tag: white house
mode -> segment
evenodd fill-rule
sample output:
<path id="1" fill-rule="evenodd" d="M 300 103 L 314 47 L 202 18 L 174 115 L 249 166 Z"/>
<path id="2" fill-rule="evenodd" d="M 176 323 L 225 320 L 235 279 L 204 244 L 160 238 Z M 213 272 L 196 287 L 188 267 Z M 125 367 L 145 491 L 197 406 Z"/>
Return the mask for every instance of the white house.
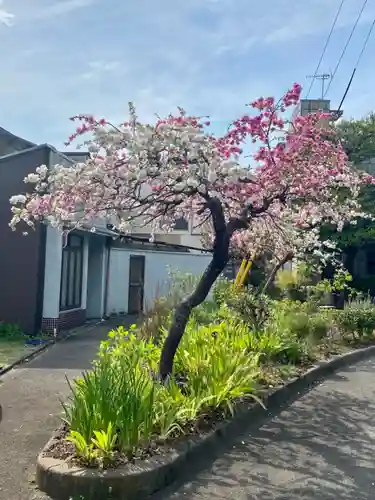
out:
<path id="1" fill-rule="evenodd" d="M 19 324 L 25 332 L 35 333 L 42 329 L 52 332 L 80 325 L 88 319 L 101 318 L 106 315 L 116 314 L 137 313 L 148 307 L 156 297 L 164 292 L 170 284 L 169 270 L 173 269 L 184 273 L 201 274 L 210 260 L 210 255 L 201 249 L 200 236 L 192 230 L 191 223 L 181 222 L 176 230 L 170 234 L 156 235 L 157 244 L 151 245 L 148 241 L 147 227 L 135 231 L 136 241 L 120 241 L 117 234 L 102 223 L 97 225 L 95 234 L 90 229 L 72 232 L 66 239 L 56 230 L 41 224 L 28 236 L 22 236 L 22 229 L 13 233 L 8 225 L 11 217 L 9 198 L 25 190 L 23 179 L 39 165 L 71 164 L 82 158 L 83 153 L 61 153 L 49 145 L 35 145 L 14 136 L 1 129 L 0 140 L 0 226 L 1 234 L 0 257 L 0 321 Z M 12 144 L 18 147 L 12 150 Z"/>
<path id="2" fill-rule="evenodd" d="M 81 323 L 88 319 L 96 319 L 117 314 L 136 314 L 145 311 L 157 297 L 165 293 L 171 284 L 170 270 L 199 275 L 205 270 L 211 256 L 205 252 L 199 253 L 167 245 L 156 247 L 146 243 L 120 241 L 117 235 L 112 231 L 98 228 L 94 234 L 89 231 L 74 231 L 66 239 L 55 229 L 48 227 L 46 241 L 45 272 L 43 296 L 43 311 L 42 326 L 43 330 L 51 331 L 71 327 Z"/>

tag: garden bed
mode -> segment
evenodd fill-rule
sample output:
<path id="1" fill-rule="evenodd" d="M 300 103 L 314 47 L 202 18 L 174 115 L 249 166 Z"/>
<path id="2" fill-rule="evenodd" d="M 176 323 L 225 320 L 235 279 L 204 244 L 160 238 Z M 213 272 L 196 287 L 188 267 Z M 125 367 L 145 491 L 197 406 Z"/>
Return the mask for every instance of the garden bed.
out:
<path id="1" fill-rule="evenodd" d="M 84 467 L 73 459 L 75 452 L 74 447 L 67 446 L 66 438 L 69 428 L 64 424 L 46 446 L 38 458 L 37 469 L 37 483 L 40 488 L 57 500 L 67 500 L 73 498 L 81 498 L 87 500 L 140 500 L 170 484 L 179 476 L 184 474 L 186 467 L 207 457 L 218 450 L 224 440 L 229 442 L 251 426 L 255 428 L 261 425 L 265 417 L 280 410 L 335 370 L 375 355 L 375 345 L 342 354 L 318 364 L 281 386 L 265 390 L 262 396 L 262 404 L 249 400 L 237 401 L 233 417 L 226 419 L 220 418 L 207 420 L 201 428 L 197 427 L 191 428 L 191 433 L 168 442 L 159 443 L 155 442 L 155 447 L 151 453 L 149 449 L 138 457 L 130 461 L 125 457 L 107 469 Z"/>
<path id="2" fill-rule="evenodd" d="M 179 432 L 167 439 L 162 440 L 157 436 L 153 436 L 147 446 L 141 446 L 133 456 L 129 457 L 115 450 L 113 459 L 107 464 L 85 464 L 90 468 L 104 469 L 121 467 L 127 464 L 136 464 L 153 456 L 167 455 L 194 439 L 203 437 L 215 431 L 232 417 L 230 413 L 217 409 L 199 416 L 195 421 L 188 423 L 181 428 Z M 299 366 L 283 364 L 266 364 L 262 366 L 262 371 L 259 378 L 259 385 L 257 389 L 257 396 L 262 403 L 277 389 L 286 386 L 292 381 L 303 378 L 304 374 L 319 364 L 329 362 L 339 356 L 343 356 L 373 345 L 375 342 L 370 340 L 349 345 L 335 343 L 320 346 L 316 349 L 314 362 L 307 362 Z M 64 461 L 69 464 L 76 466 L 81 466 L 83 461 L 76 457 L 76 448 L 73 442 L 67 440 L 69 433 L 69 426 L 64 422 L 43 451 L 43 456 Z M 245 408 L 249 410 L 259 404 L 250 397 L 242 397 L 233 401 L 233 414 L 236 414 L 239 408 L 241 413 Z"/>
<path id="3" fill-rule="evenodd" d="M 163 344 L 171 316 L 171 308 L 166 307 L 168 301 L 156 306 L 157 314 L 148 316 L 140 329 L 133 324 L 128 331 L 121 327 L 108 333 L 108 339 L 102 343 L 92 369 L 71 385 L 71 397 L 64 406 L 64 424 L 43 451 L 38 460 L 38 486 L 54 497 L 68 500 L 72 495 L 86 494 L 85 500 L 105 498 L 103 487 L 118 491 L 112 498 L 126 499 L 141 498 L 171 481 L 188 458 L 196 460 L 209 449 L 219 436 L 239 431 L 242 426 L 256 421 L 270 411 L 279 407 L 305 389 L 319 377 L 330 372 L 349 360 L 354 361 L 365 353 L 374 352 L 375 306 L 369 301 L 353 302 L 342 311 L 320 309 L 316 301 L 273 300 L 234 290 L 231 286 L 194 310 L 176 354 L 173 377 L 163 386 L 152 376 L 157 370 Z M 126 487 L 127 496 L 120 492 L 125 490 L 123 481 L 131 481 Z M 56 490 L 64 491 L 66 482 L 66 494 L 56 495 Z M 93 491 L 90 477 L 98 483 Z"/>

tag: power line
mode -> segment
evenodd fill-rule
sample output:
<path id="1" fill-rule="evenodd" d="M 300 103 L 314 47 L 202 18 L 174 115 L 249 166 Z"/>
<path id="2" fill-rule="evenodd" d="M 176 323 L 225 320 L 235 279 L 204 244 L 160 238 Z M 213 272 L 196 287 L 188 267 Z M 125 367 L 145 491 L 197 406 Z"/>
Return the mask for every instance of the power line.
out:
<path id="1" fill-rule="evenodd" d="M 335 77 L 339 67 L 346 53 L 348 47 L 351 41 L 356 28 L 362 16 L 364 10 L 369 0 L 365 0 L 360 11 L 351 31 L 346 43 L 341 54 L 336 66 L 332 74 L 332 77 L 325 92 L 324 96 L 325 98 L 330 88 Z"/>
<path id="2" fill-rule="evenodd" d="M 350 88 L 357 70 L 359 64 L 361 60 L 369 41 L 373 30 L 375 25 L 375 19 L 374 19 L 368 33 L 356 63 L 351 76 L 347 85 L 346 89 L 339 106 L 337 111 L 339 112 L 345 100 Z"/>
<path id="3" fill-rule="evenodd" d="M 309 89 L 306 95 L 306 99 L 307 99 L 311 91 L 314 82 L 316 78 L 321 65 L 322 61 L 327 49 L 333 33 L 335 27 L 343 6 L 345 1 L 346 0 L 341 0 L 341 3 L 339 7 L 334 20 L 330 31 L 321 55 L 317 66 L 313 76 L 312 79 Z"/>

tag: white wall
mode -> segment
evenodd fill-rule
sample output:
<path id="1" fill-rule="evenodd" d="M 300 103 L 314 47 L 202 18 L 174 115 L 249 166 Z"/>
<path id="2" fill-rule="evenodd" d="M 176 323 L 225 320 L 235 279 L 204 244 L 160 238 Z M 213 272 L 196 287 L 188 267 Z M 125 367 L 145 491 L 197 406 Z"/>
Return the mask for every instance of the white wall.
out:
<path id="1" fill-rule="evenodd" d="M 62 255 L 62 248 L 63 242 L 61 232 L 47 225 L 46 250 L 44 287 L 43 304 L 43 317 L 48 318 L 58 318 L 60 313 L 60 295 L 61 277 Z M 87 285 L 88 263 L 88 241 L 89 235 L 84 236 L 83 258 L 82 281 L 82 287 L 81 308 L 86 310 L 87 298 Z"/>
<path id="2" fill-rule="evenodd" d="M 59 318 L 60 289 L 62 254 L 62 236 L 59 231 L 47 225 L 46 247 L 44 287 L 43 312 L 43 317 L 48 318 Z"/>
<path id="3" fill-rule="evenodd" d="M 127 313 L 128 309 L 129 275 L 129 269 L 130 255 L 145 255 L 144 309 L 152 304 L 156 297 L 166 293 L 170 285 L 169 268 L 180 273 L 190 273 L 195 275 L 199 275 L 205 270 L 212 256 L 205 254 L 175 253 L 170 252 L 148 251 L 131 251 L 123 249 L 112 249 L 111 248 L 110 254 L 107 307 L 106 314 L 121 313 Z"/>

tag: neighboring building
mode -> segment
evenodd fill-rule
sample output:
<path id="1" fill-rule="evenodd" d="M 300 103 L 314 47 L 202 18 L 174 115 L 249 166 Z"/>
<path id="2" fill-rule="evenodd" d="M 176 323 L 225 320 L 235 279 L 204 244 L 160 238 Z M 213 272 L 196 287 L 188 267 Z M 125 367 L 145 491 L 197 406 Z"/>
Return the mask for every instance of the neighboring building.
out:
<path id="1" fill-rule="evenodd" d="M 1 127 L 0 128 L 0 156 L 15 152 L 15 151 L 19 151 L 33 147 L 35 144 L 31 142 L 17 136 L 13 134 Z"/>
<path id="2" fill-rule="evenodd" d="M 339 119 L 342 116 L 343 112 L 342 110 L 338 111 L 334 110 L 331 110 L 331 101 L 324 99 L 301 99 L 298 105 L 294 111 L 293 116 L 299 116 L 297 115 L 305 116 L 311 113 L 316 113 L 320 111 L 326 113 L 330 113 L 332 118 L 335 120 Z"/>
<path id="3" fill-rule="evenodd" d="M 13 195 L 21 193 L 25 190 L 24 178 L 42 164 L 49 166 L 58 163 L 68 165 L 85 158 L 85 153 L 62 153 L 47 144 L 35 146 L 17 137 L 12 151 L 11 141 L 4 140 L 0 155 L 0 227 L 1 235 L 0 258 L 0 321 L 19 324 L 26 333 L 36 333 L 42 329 L 51 332 L 80 325 L 87 319 L 94 319 L 113 314 L 139 313 L 149 307 L 157 296 L 165 292 L 171 282 L 169 269 L 201 275 L 210 260 L 210 255 L 200 251 L 192 251 L 177 245 L 186 245 L 194 241 L 194 246 L 199 246 L 199 235 L 192 234 L 182 220 L 174 234 L 156 236 L 160 244 L 152 245 L 146 241 L 150 234 L 144 233 L 145 242 L 138 241 L 142 233 L 137 233 L 137 243 L 126 238 L 121 240 L 116 232 L 107 228 L 105 223 L 98 223 L 94 234 L 89 227 L 71 233 L 65 240 L 61 233 L 49 226 L 40 224 L 26 236 L 22 236 L 22 227 L 13 233 L 9 226 L 11 215 L 9 199 Z"/>

